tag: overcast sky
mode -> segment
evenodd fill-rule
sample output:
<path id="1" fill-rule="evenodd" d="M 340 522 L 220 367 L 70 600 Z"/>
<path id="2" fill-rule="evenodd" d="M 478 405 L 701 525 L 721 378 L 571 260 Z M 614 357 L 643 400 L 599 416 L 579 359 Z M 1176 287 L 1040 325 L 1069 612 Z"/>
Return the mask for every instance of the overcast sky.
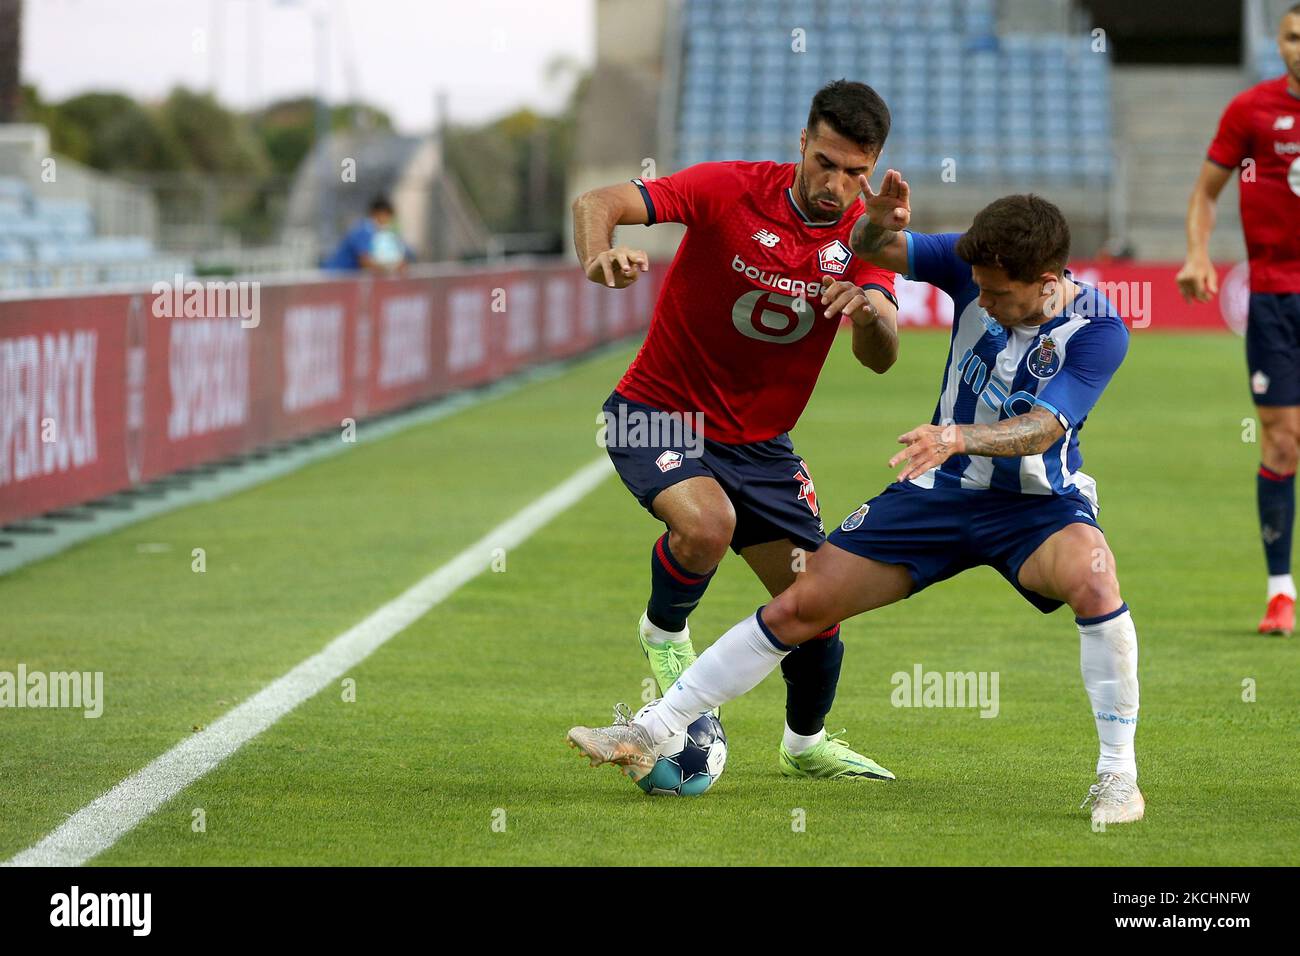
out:
<path id="1" fill-rule="evenodd" d="M 37 84 L 43 98 L 57 100 L 87 90 L 119 90 L 140 98 L 160 98 L 175 84 L 216 91 L 222 102 L 242 108 L 317 90 L 313 10 L 326 14 L 329 52 L 328 96 L 341 101 L 351 93 L 388 111 L 403 132 L 419 132 L 432 125 L 434 90 L 446 89 L 451 119 L 469 122 L 491 118 L 526 104 L 547 111 L 557 108 L 568 87 L 545 83 L 544 64 L 559 54 L 589 65 L 594 58 L 594 0 L 194 0 L 24 0 L 22 80 Z"/>

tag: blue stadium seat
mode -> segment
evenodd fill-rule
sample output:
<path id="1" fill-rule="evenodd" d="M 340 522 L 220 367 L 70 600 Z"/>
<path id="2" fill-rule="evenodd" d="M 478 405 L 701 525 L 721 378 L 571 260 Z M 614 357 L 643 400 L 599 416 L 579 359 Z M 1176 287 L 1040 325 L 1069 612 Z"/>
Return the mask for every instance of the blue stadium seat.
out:
<path id="1" fill-rule="evenodd" d="M 721 157 L 789 158 L 796 142 L 789 131 L 803 125 L 811 94 L 824 83 L 843 76 L 871 83 L 889 103 L 895 124 L 883 162 L 912 166 L 928 175 L 945 157 L 957 159 L 961 176 L 1056 181 L 1110 175 L 1110 54 L 1093 52 L 1091 36 L 1012 33 L 996 35 L 997 0 L 912 0 L 906 5 L 877 0 L 685 0 L 686 47 L 679 118 L 679 157 L 694 161 Z M 807 53 L 792 52 L 790 31 L 796 27 L 806 30 Z"/>

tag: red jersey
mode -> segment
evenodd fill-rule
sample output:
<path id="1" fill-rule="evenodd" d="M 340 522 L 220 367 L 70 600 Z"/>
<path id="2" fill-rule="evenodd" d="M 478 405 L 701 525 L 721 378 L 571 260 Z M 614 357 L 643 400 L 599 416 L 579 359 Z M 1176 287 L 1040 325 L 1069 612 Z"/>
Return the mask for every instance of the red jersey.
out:
<path id="1" fill-rule="evenodd" d="M 880 290 L 893 301 L 895 273 L 868 264 L 852 254 L 848 243 L 852 226 L 865 209 L 860 196 L 836 223 L 815 223 L 804 216 L 791 195 L 796 165 L 767 162 L 719 162 L 694 165 L 672 175 L 636 183 L 646 203 L 650 224 L 673 221 L 688 227 L 664 280 L 645 342 L 616 389 L 625 397 L 669 412 L 704 413 L 704 437 L 729 445 L 766 441 L 791 429 L 805 408 L 840 324 L 840 316 L 826 320 L 819 298 L 822 275 Z"/>
<path id="2" fill-rule="evenodd" d="M 1224 112 L 1207 158 L 1219 166 L 1236 170 L 1247 157 L 1255 161 L 1253 177 L 1239 176 L 1240 207 L 1250 264 L 1251 292 L 1280 293 L 1300 293 L 1300 98 L 1288 90 L 1285 76 L 1252 86 L 1234 98 Z"/>

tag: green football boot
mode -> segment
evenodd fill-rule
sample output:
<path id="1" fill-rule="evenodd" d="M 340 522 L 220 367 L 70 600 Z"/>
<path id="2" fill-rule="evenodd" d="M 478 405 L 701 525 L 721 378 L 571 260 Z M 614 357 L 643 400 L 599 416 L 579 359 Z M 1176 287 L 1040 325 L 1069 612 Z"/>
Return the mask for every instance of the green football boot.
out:
<path id="1" fill-rule="evenodd" d="M 842 730 L 835 734 L 829 735 L 809 750 L 797 756 L 790 754 L 783 741 L 779 749 L 779 761 L 781 774 L 791 777 L 830 779 L 863 778 L 890 780 L 896 779 L 893 773 L 877 764 L 872 759 L 854 751 L 841 736 L 846 731 Z"/>
<path id="2" fill-rule="evenodd" d="M 647 615 L 643 613 L 638 628 L 638 637 L 642 651 L 650 665 L 653 676 L 658 685 L 660 694 L 664 694 L 686 668 L 697 658 L 689 637 L 689 626 L 683 630 L 685 640 L 675 641 L 667 641 L 659 644 L 651 643 L 646 637 L 650 625 Z"/>

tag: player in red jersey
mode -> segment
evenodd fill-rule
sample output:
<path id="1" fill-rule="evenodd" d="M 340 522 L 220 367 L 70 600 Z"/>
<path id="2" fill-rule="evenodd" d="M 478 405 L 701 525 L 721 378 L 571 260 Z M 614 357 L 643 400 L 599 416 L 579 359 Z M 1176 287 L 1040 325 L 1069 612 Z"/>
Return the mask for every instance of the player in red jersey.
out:
<path id="1" fill-rule="evenodd" d="M 1257 477 L 1257 502 L 1268 571 L 1267 610 L 1258 628 L 1260 633 L 1291 634 L 1294 627 L 1296 590 L 1290 571 L 1295 502 L 1294 481 L 1300 449 L 1300 4 L 1296 4 L 1280 20 L 1278 44 L 1288 72 L 1243 91 L 1227 106 L 1192 194 L 1187 221 L 1188 257 L 1176 280 L 1185 298 L 1208 302 L 1218 290 L 1217 278 L 1207 252 L 1217 197 L 1233 172 L 1240 168 L 1239 186 L 1240 206 L 1250 265 L 1250 294 L 1246 345 L 1252 397 L 1257 406 L 1263 435 L 1262 461 Z"/>
<path id="2" fill-rule="evenodd" d="M 858 194 L 858 176 L 872 174 L 891 120 L 884 100 L 864 84 L 838 80 L 813 97 L 797 163 L 706 162 L 665 177 L 604 187 L 581 195 L 573 206 L 576 252 L 590 280 L 623 289 L 650 267 L 645 252 L 612 243 L 615 226 L 679 221 L 688 227 L 665 278 L 644 345 L 604 406 L 606 447 L 626 487 L 669 529 L 652 548 L 650 597 L 637 634 L 662 692 L 695 657 L 686 621 L 729 547 L 743 557 L 772 596 L 792 585 L 806 553 L 822 545 L 824 533 L 812 476 L 786 434 L 802 414 L 844 315 L 852 322 L 852 351 L 862 364 L 882 374 L 895 362 L 898 347 L 894 274 L 856 258 L 848 245 L 852 225 L 865 208 Z M 823 729 L 839 677 L 843 649 L 837 624 L 785 659 L 788 707 L 778 763 L 787 776 L 892 779 L 892 774 Z"/>

